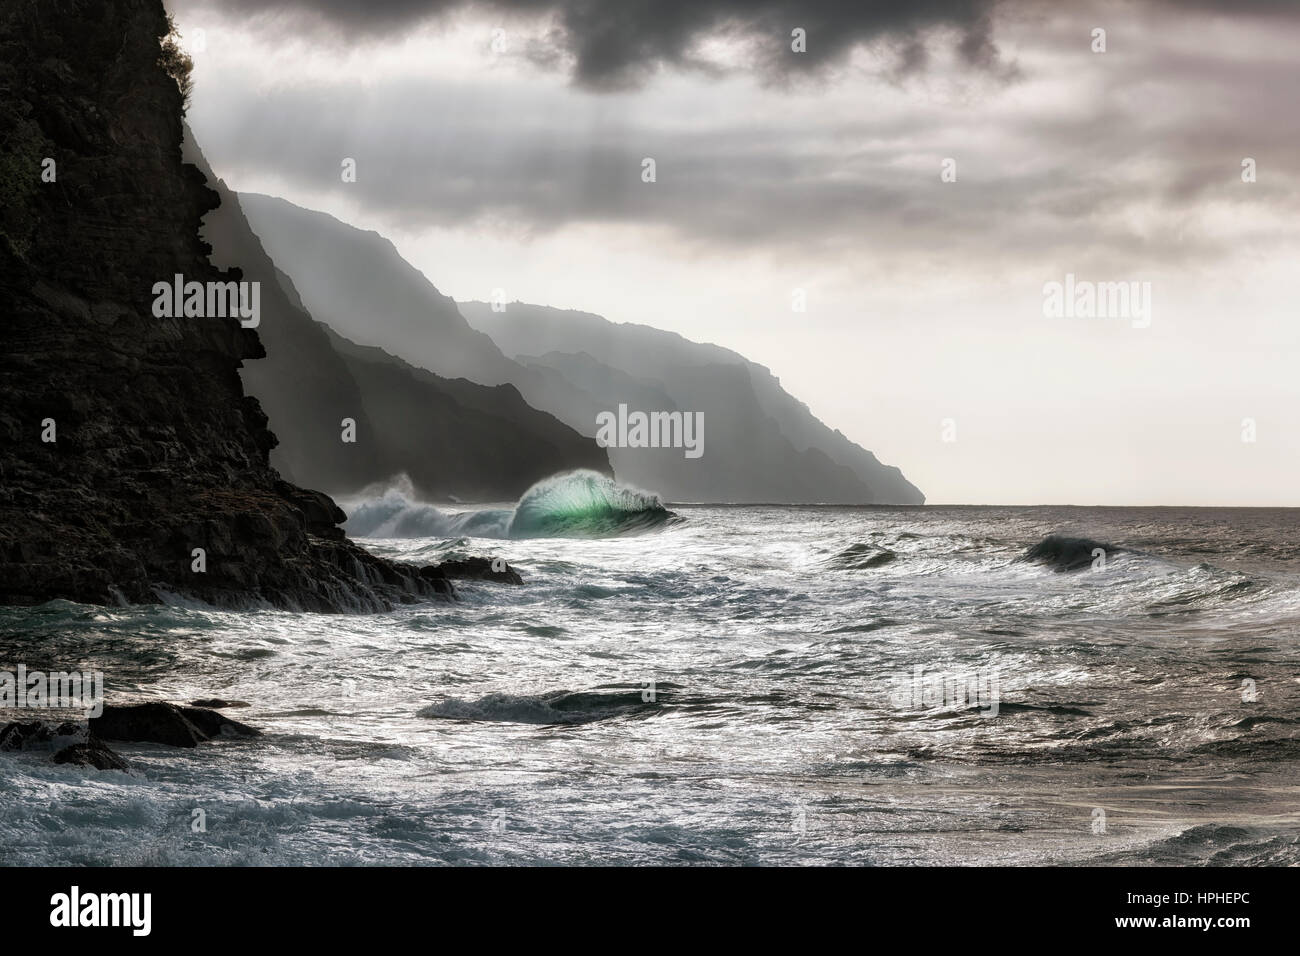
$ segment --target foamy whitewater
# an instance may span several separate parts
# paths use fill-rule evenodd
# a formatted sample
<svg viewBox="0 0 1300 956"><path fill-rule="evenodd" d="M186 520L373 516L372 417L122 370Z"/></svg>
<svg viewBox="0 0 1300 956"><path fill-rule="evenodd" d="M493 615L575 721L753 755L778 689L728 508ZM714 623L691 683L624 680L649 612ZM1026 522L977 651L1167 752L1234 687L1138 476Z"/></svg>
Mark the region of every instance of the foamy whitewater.
<svg viewBox="0 0 1300 956"><path fill-rule="evenodd" d="M1300 864L1297 629L1300 624L1300 513L1294 510L1017 508L665 507L651 496L573 475L496 509L432 508L392 495L351 507L351 532L377 553L424 563L461 555L503 556L524 575L524 587L458 581L462 599L370 616L218 611L196 607L101 608L56 602L32 609L0 609L0 665L104 671L107 696L218 697L249 702L230 715L263 728L265 736L186 749L116 743L134 774L52 765L42 753L0 753L0 863L13 864L957 863ZM970 678L996 701L943 699ZM1048 544L1023 557L1052 533L1091 540ZM194 809L206 812L206 832L193 832Z"/></svg>

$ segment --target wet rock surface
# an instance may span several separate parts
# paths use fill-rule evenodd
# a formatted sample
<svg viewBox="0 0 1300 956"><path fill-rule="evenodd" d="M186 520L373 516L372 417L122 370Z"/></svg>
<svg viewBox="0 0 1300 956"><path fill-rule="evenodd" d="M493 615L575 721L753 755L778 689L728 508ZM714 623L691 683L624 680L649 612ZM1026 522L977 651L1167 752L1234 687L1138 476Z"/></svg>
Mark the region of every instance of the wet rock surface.
<svg viewBox="0 0 1300 956"><path fill-rule="evenodd" d="M421 567L420 574L423 578L431 582L444 581L457 578L475 580L486 580L519 585L523 583L522 576L501 559L494 560L482 557L468 557L470 558L448 560L436 565Z"/></svg>
<svg viewBox="0 0 1300 956"><path fill-rule="evenodd" d="M101 770L113 770L130 771L130 765L126 760L101 741L92 739L84 743L74 744L56 751L52 757L53 763L92 767Z"/></svg>
<svg viewBox="0 0 1300 956"><path fill-rule="evenodd" d="M47 720L13 721L0 725L0 751L19 752L49 752L54 763L87 766L99 769L130 770L129 762L110 748L109 742L153 743L189 748L221 738L249 738L259 736L261 731L249 725L229 718L212 707L178 704L162 701L146 701L120 704L103 704L101 715L84 720ZM207 703L232 706L231 702L209 699Z"/></svg>
<svg viewBox="0 0 1300 956"><path fill-rule="evenodd" d="M181 747L194 747L200 743L224 736L249 737L261 734L257 729L229 718L213 709L160 702L147 702L121 705L105 705L101 716L90 720L90 732L93 737L111 741L152 742Z"/></svg>
<svg viewBox="0 0 1300 956"><path fill-rule="evenodd" d="M99 769L131 770L129 763L96 737L85 722L70 721L35 720L10 722L0 727L0 751L21 752L48 752L53 763L89 766Z"/></svg>
<svg viewBox="0 0 1300 956"><path fill-rule="evenodd" d="M215 709L248 707L249 703L242 701L230 701L219 698L204 698L194 700L189 702L189 706L203 708Z"/></svg>

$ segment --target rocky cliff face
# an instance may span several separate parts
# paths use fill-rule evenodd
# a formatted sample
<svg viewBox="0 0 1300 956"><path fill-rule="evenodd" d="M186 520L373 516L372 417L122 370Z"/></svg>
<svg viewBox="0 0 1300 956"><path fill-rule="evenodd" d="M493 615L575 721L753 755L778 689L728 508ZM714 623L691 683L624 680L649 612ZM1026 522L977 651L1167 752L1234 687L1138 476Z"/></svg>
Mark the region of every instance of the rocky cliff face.
<svg viewBox="0 0 1300 956"><path fill-rule="evenodd" d="M168 29L161 0L7 0L0 8L0 592L0 603L31 603L59 597L92 602L155 601L168 590L227 605L255 602L317 610L372 609L448 589L354 547L336 526L343 516L328 497L283 482L267 461L276 440L257 402L242 393L240 363L264 355L258 334L230 318L155 318L152 287L179 274L199 282L236 280L209 264L199 221L219 201L198 170L182 162L181 92L159 63L159 41Z"/></svg>

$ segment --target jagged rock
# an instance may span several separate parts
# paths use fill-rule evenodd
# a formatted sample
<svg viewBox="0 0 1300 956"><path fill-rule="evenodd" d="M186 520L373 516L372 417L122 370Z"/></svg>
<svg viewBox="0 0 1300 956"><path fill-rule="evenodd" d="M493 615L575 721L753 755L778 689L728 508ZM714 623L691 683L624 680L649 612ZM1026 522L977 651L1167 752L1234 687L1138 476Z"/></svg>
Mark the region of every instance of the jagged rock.
<svg viewBox="0 0 1300 956"><path fill-rule="evenodd" d="M52 759L55 764L69 764L81 766L91 766L101 770L111 769L129 771L131 766L125 759L105 745L102 741L92 739L84 743L70 745L55 752Z"/></svg>
<svg viewBox="0 0 1300 956"><path fill-rule="evenodd" d="M261 731L249 725L236 721L213 709L190 706L177 707L185 717L210 739L222 736L259 736Z"/></svg>
<svg viewBox="0 0 1300 956"><path fill-rule="evenodd" d="M425 566L420 569L421 576L430 581L444 581L454 578L482 580L488 580L519 585L523 583L522 577L509 565L502 562L503 567L498 570L494 565L495 561L482 557L470 557L463 559L446 560L437 565Z"/></svg>
<svg viewBox="0 0 1300 956"><path fill-rule="evenodd" d="M0 750L17 751L52 746L58 737L73 737L79 734L81 730L74 722L63 722L56 724L45 721L32 721L28 722L10 722L0 729Z"/></svg>
<svg viewBox="0 0 1300 956"><path fill-rule="evenodd" d="M191 747L219 736L254 736L261 733L257 729L230 719L217 711L198 707L176 705L168 702L145 702L125 705L104 705L102 716L90 720L91 734L101 739L140 742L153 742L182 747Z"/></svg>
<svg viewBox="0 0 1300 956"><path fill-rule="evenodd" d="M159 40L168 29L162 0L60 0L46 16L32 0L0 2L0 456L0 604L38 604L58 597L88 603L157 603L172 592L223 607L273 606L310 611L380 611L408 601L454 594L448 581L426 581L415 568L383 560L348 541L337 526L343 515L329 497L285 483L268 462L276 440L257 401L243 393L239 368L266 353L256 331L231 318L156 318L153 286L181 274L188 283L239 281L243 273L211 265L199 221L220 202L200 171L182 161L182 105L177 83L159 64ZM41 157L57 159L57 180L41 182ZM205 552L197 570L194 548Z"/></svg>
<svg viewBox="0 0 1300 956"><path fill-rule="evenodd" d="M27 722L12 722L0 728L0 750L16 751L53 750L52 759L54 763L91 766L101 769L129 770L129 764L89 731L88 725L69 721L56 723L49 721L31 721Z"/></svg>

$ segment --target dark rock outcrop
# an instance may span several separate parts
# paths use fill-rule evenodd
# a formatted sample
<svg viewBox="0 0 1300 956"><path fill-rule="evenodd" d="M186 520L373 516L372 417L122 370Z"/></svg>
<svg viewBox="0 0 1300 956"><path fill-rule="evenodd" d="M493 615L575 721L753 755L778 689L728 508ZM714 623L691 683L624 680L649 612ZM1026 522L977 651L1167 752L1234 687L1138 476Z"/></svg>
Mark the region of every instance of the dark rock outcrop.
<svg viewBox="0 0 1300 956"><path fill-rule="evenodd" d="M421 575L431 581L458 578L462 579L485 580L519 585L523 583L522 577L504 561L496 561L483 557L469 557L464 559L456 559L445 561L435 566L427 566L420 569Z"/></svg>
<svg viewBox="0 0 1300 956"><path fill-rule="evenodd" d="M104 705L102 715L90 720L90 734L98 739L138 742L152 742L181 747L193 747L200 743L224 736L250 737L261 734L256 728L231 719L212 709L156 701L121 705Z"/></svg>
<svg viewBox="0 0 1300 956"><path fill-rule="evenodd" d="M91 732L87 724L70 721L39 721L13 722L0 727L0 751L52 751L51 759L54 763L90 766L100 769L130 770L130 764Z"/></svg>
<svg viewBox="0 0 1300 956"><path fill-rule="evenodd" d="M161 0L9 0L0 7L0 603L28 604L61 597L90 603L157 602L168 590L224 606L272 605L305 610L383 610L397 602L450 593L450 585L372 555L348 541L337 527L342 514L328 497L283 482L267 458L277 441L257 401L242 392L241 363L265 355L258 333L232 318L160 318L153 316L153 284L181 275L188 281L235 281L241 273L212 267L198 224L219 201L198 170L182 162L182 97L176 82L159 64L159 41L169 30ZM55 181L42 181L43 158L55 161ZM205 552L200 570L193 549Z"/></svg>
<svg viewBox="0 0 1300 956"><path fill-rule="evenodd" d="M129 771L131 766L125 759L105 745L102 741L91 739L85 743L75 744L63 748L55 752L52 759L55 764L68 764L80 766L89 766L103 770L107 769Z"/></svg>
<svg viewBox="0 0 1300 956"><path fill-rule="evenodd" d="M0 727L0 750L15 751L49 748L58 744L60 738L73 738L83 733L85 729L70 721L56 723L38 720L25 722L12 722Z"/></svg>

